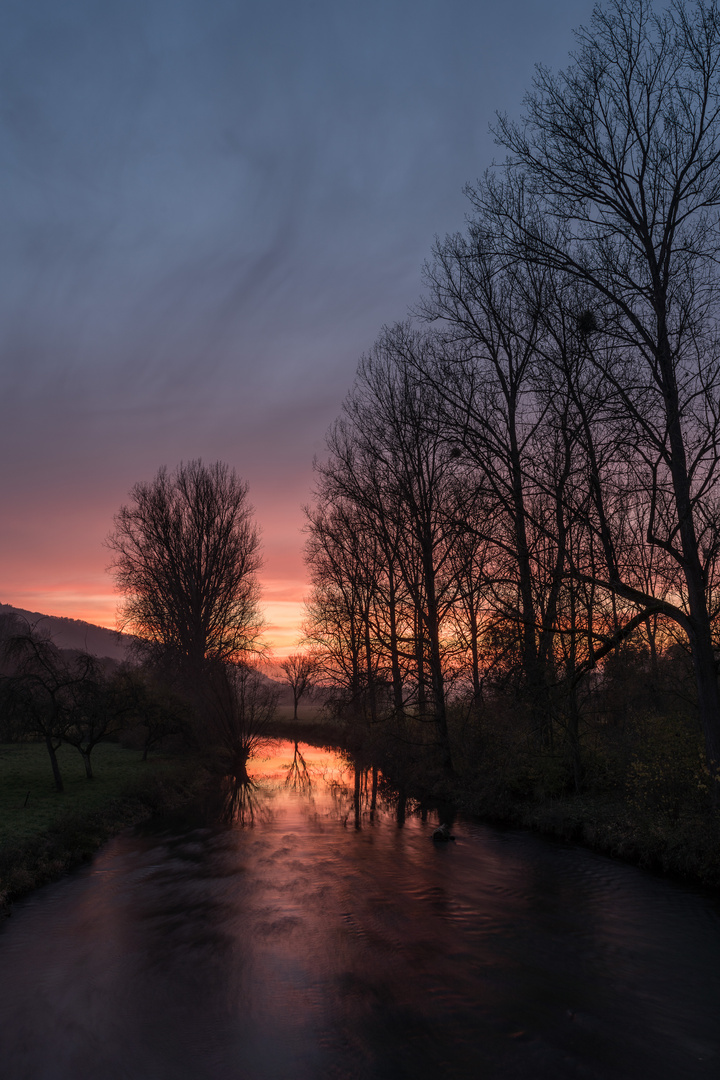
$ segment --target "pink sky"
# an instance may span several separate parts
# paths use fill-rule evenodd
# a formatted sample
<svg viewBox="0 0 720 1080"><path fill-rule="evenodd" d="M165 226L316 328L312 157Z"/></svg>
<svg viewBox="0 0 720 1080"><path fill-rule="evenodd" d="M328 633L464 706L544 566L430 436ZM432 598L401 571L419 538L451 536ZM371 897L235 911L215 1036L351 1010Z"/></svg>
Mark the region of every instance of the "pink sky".
<svg viewBox="0 0 720 1080"><path fill-rule="evenodd" d="M101 545L111 526L112 513L99 513L90 508L69 506L50 515L23 511L19 514L5 513L1 536L5 558L0 597L0 602L43 613L80 619L115 629L118 602L111 576L105 569L110 555ZM267 623L265 638L275 657L282 657L296 650L307 587L302 551L302 515L299 499L293 504L273 505L270 499L254 499L256 518L263 535L264 564L260 577L262 588L262 609Z"/></svg>

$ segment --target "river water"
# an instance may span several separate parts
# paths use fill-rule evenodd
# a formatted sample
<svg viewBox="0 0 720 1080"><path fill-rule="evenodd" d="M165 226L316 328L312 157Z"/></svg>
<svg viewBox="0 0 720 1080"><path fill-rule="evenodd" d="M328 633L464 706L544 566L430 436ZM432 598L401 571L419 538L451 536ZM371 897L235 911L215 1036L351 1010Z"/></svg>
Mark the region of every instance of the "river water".
<svg viewBox="0 0 720 1080"><path fill-rule="evenodd" d="M438 1080L453 1078L711 1078L720 1078L720 903L711 895L676 885L570 845L560 845L520 831L501 831L470 821L454 822L455 842L432 842L437 815L423 816L374 787L372 771L357 772L339 754L284 743L251 767L256 787L226 791L225 823L203 824L200 819L160 824L120 836L102 848L92 865L27 899L0 931L0 1077L4 1080Z"/></svg>

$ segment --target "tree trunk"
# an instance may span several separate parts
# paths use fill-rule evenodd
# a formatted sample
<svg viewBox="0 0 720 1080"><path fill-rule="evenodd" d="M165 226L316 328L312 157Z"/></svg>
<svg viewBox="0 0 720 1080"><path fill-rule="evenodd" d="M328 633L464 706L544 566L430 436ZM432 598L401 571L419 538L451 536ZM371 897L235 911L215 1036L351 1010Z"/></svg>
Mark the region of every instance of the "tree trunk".
<svg viewBox="0 0 720 1080"><path fill-rule="evenodd" d="M713 800L717 801L720 776L720 698L713 645L709 619L706 614L704 621L692 619L691 649L698 696L699 714L704 737L707 763L713 781Z"/></svg>
<svg viewBox="0 0 720 1080"><path fill-rule="evenodd" d="M663 379L663 389L667 418L667 429L671 452L671 472L683 558L683 570L688 592L688 604L692 631L690 643L697 688L700 719L704 736L707 764L714 782L720 775L720 694L706 594L706 584L701 562L692 508L691 487L680 415L677 386L669 341L663 327L660 336L659 361ZM718 800L717 783L713 783L713 800Z"/></svg>
<svg viewBox="0 0 720 1080"><path fill-rule="evenodd" d="M45 740L47 749L49 754L55 783L56 791L62 793L64 789L63 783L56 754L56 749L53 744L53 740L50 736L46 736Z"/></svg>
<svg viewBox="0 0 720 1080"><path fill-rule="evenodd" d="M479 706L482 698L482 688L480 678L479 645L479 631L477 613L471 595L469 607L469 622L473 691L473 698L475 706Z"/></svg>
<svg viewBox="0 0 720 1080"><path fill-rule="evenodd" d="M370 708L370 722L374 724L377 719L376 684L373 666L373 658L372 643L370 629L370 616L369 609L366 609L364 626L366 673L368 700Z"/></svg>
<svg viewBox="0 0 720 1080"><path fill-rule="evenodd" d="M440 622L438 611L435 582L435 569L432 559L432 552L426 550L424 554L424 570L427 613L425 617L430 649L430 672L433 697L433 714L437 736L440 762L445 771L452 772L452 766L448 728L440 643Z"/></svg>
<svg viewBox="0 0 720 1080"><path fill-rule="evenodd" d="M425 678L424 665L424 629L419 611L416 609L415 618L415 645L418 691L418 700L417 709L420 720L424 720L426 711Z"/></svg>
<svg viewBox="0 0 720 1080"><path fill-rule="evenodd" d="M393 705L396 719L402 718L404 710L402 677L400 668L397 629L396 590L394 573L389 568L389 609L391 666L393 692Z"/></svg>
<svg viewBox="0 0 720 1080"><path fill-rule="evenodd" d="M527 533L527 515L525 506L523 480L523 468L517 438L515 408L514 402L508 402L508 425L510 445L510 463L513 498L513 520L519 583L523 665L533 730L537 733L541 745L548 745L551 741L551 729L547 698L547 684L544 667L538 655L536 615L533 593L533 577Z"/></svg>
<svg viewBox="0 0 720 1080"><path fill-rule="evenodd" d="M567 665L568 669L569 700L568 705L568 730L572 762L574 785L576 794L580 794L582 782L582 765L579 723L580 718L577 693L577 681L575 677L577 670L577 609L575 589L571 586L570 603L570 645Z"/></svg>
<svg viewBox="0 0 720 1080"><path fill-rule="evenodd" d="M361 771L358 757L356 756L354 762L354 793L353 797L354 813L354 826L357 831L361 828L361 812L360 783Z"/></svg>

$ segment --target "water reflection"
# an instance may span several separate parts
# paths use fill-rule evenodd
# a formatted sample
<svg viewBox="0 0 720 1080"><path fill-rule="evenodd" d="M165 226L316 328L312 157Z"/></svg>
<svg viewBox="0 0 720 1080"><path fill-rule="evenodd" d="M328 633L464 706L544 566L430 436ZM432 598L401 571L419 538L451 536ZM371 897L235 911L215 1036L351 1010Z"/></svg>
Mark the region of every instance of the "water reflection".
<svg viewBox="0 0 720 1080"><path fill-rule="evenodd" d="M218 817L219 821L229 825L236 825L242 827L253 825L263 806L263 802L259 794L258 785L248 776L229 775L221 778L218 785L221 802L221 808Z"/></svg>
<svg viewBox="0 0 720 1080"><path fill-rule="evenodd" d="M89 869L35 895L20 907L0 935L0 1074L4 1080L120 1080L235 1080L312 1080L506 1078L708 1078L720 1076L720 921L714 900L580 850L517 832L501 832L452 817L452 807L433 813L392 792L369 763L296 743L266 748L264 760L251 763L248 781L224 780L217 808L204 819L127 834L106 846ZM433 844L431 834L443 819L452 825L455 844Z"/></svg>
<svg viewBox="0 0 720 1080"><path fill-rule="evenodd" d="M312 790L313 781L310 770L299 748L299 742L295 739L292 760L288 767L285 782L285 786L297 792L305 793L309 794Z"/></svg>

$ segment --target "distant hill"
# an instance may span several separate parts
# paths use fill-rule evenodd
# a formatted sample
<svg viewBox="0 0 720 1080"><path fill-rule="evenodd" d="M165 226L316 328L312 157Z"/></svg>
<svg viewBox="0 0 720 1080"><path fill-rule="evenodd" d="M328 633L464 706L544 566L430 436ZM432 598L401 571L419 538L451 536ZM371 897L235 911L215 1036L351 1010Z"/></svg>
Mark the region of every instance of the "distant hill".
<svg viewBox="0 0 720 1080"><path fill-rule="evenodd" d="M14 613L24 618L31 626L37 623L39 628L47 632L59 648L85 651L98 657L106 657L119 661L127 660L132 637L121 633L83 621L64 617L50 616L0 603L0 615Z"/></svg>

